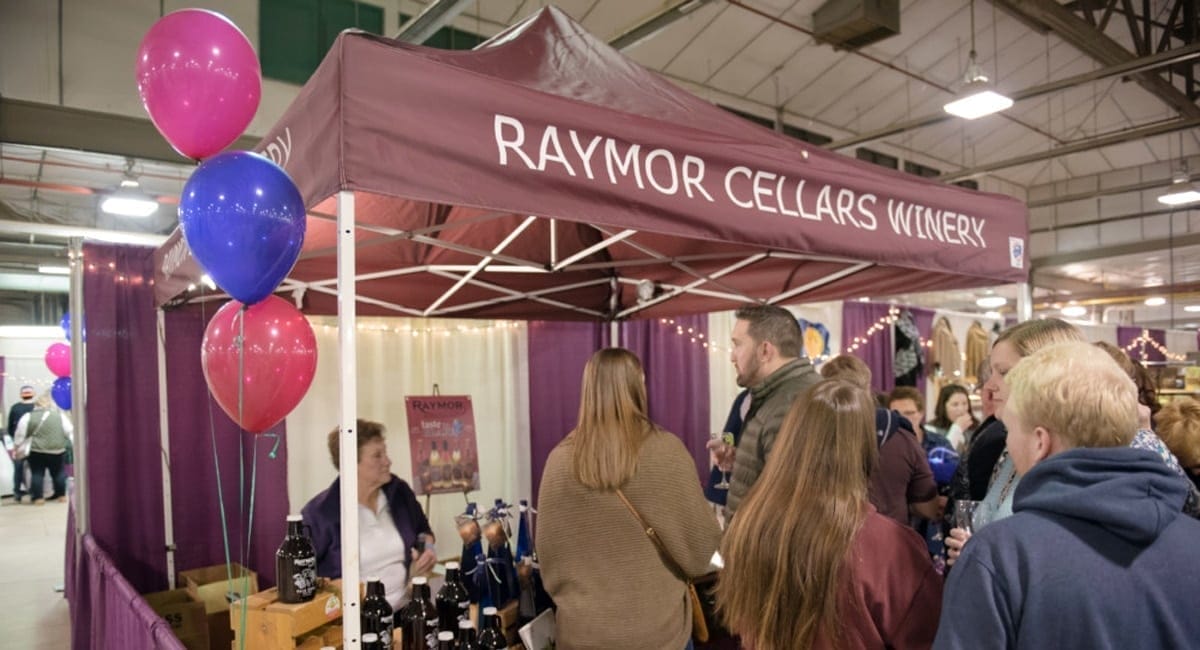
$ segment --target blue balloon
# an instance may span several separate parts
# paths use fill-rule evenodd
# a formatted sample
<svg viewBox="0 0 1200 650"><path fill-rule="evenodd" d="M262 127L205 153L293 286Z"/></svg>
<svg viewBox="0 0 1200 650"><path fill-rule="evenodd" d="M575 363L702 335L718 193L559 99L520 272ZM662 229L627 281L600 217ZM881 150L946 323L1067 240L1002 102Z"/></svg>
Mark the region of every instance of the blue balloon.
<svg viewBox="0 0 1200 650"><path fill-rule="evenodd" d="M71 321L69 312L64 312L64 313L60 321L60 326L67 340L70 341L71 335Z"/></svg>
<svg viewBox="0 0 1200 650"><path fill-rule="evenodd" d="M55 403L63 410L70 410L72 405L72 400L71 377L62 377L55 380L51 388L51 395Z"/></svg>
<svg viewBox="0 0 1200 650"><path fill-rule="evenodd" d="M179 207L180 224L186 241L193 255L217 285L238 301L248 305L260 302L273 292L290 271L299 255L306 230L306 212L300 192L284 170L263 156L251 152L233 151L217 155L203 162L193 173L184 188Z"/></svg>

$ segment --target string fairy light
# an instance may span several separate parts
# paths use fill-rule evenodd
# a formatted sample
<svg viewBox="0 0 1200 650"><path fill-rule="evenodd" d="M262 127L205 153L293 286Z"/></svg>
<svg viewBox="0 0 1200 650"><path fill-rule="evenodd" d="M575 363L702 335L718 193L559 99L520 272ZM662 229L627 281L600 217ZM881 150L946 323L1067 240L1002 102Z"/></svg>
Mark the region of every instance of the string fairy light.
<svg viewBox="0 0 1200 650"><path fill-rule="evenodd" d="M1163 355L1165 359L1172 361L1182 361L1186 360L1186 354L1174 353L1151 337L1148 329L1143 329L1140 335L1134 339L1122 349L1128 354L1132 354L1134 348L1138 348L1140 358L1137 360L1144 365L1146 362L1146 346L1148 345Z"/></svg>
<svg viewBox="0 0 1200 650"><path fill-rule="evenodd" d="M666 326L667 328L674 327L676 335L687 339L692 344L699 345L702 349L706 349L712 353L730 353L730 348L722 346L712 342L704 333L696 331L694 327L685 327L672 318L660 318L659 323Z"/></svg>
<svg viewBox="0 0 1200 650"><path fill-rule="evenodd" d="M899 309L894 305L889 307L888 313L869 326L863 334L853 337L849 346L846 347L845 352L851 353L866 345L871 339L885 328L890 327L899 319ZM928 343L922 339L920 344L928 347Z"/></svg>

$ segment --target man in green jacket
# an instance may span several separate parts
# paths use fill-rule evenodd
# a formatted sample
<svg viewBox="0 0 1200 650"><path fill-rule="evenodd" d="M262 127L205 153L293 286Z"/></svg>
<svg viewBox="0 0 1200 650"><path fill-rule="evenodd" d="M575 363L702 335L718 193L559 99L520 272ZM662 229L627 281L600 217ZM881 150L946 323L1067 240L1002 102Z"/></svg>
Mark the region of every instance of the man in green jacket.
<svg viewBox="0 0 1200 650"><path fill-rule="evenodd" d="M732 474L726 506L731 516L758 478L774 445L776 435L786 414L799 394L821 379L802 352L802 332L794 316L787 310L777 306L757 305L740 309L735 314L736 322L733 330L731 359L735 366L738 385L750 389L751 408L743 422L740 438L736 450L713 447L719 463L726 466L732 463Z"/></svg>

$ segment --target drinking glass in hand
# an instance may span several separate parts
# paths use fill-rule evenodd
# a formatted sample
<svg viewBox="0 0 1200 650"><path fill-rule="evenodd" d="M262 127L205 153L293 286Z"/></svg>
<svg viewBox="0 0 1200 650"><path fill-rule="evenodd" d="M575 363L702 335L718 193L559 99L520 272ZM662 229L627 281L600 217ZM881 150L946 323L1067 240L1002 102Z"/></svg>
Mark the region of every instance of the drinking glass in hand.
<svg viewBox="0 0 1200 650"><path fill-rule="evenodd" d="M726 446L732 447L734 443L733 434L728 432L712 432L711 439L715 441L719 440ZM729 479L729 473L722 468L721 473L721 480L717 483L713 485L713 489L724 490L728 490L730 486Z"/></svg>
<svg viewBox="0 0 1200 650"><path fill-rule="evenodd" d="M977 514L982 512L982 501L970 500L958 500L955 504L955 527L959 528L970 534L974 534L979 526L976 525L984 522L977 522Z"/></svg>

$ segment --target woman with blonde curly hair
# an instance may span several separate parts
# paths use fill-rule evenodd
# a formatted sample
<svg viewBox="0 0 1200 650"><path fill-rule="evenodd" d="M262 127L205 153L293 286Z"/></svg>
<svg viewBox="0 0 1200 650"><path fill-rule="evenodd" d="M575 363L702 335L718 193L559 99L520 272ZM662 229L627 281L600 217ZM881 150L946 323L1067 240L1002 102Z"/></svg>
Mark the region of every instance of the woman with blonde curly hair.
<svg viewBox="0 0 1200 650"><path fill-rule="evenodd" d="M744 645L758 650L793 650L799 648L914 648L931 646L940 613L942 586L919 536L911 529L877 512L868 500L869 475L877 459L873 400L866 390L837 379L821 382L797 398L783 423L763 473L729 527L721 548L725 566L717 591L718 609L730 630L739 634Z"/></svg>

